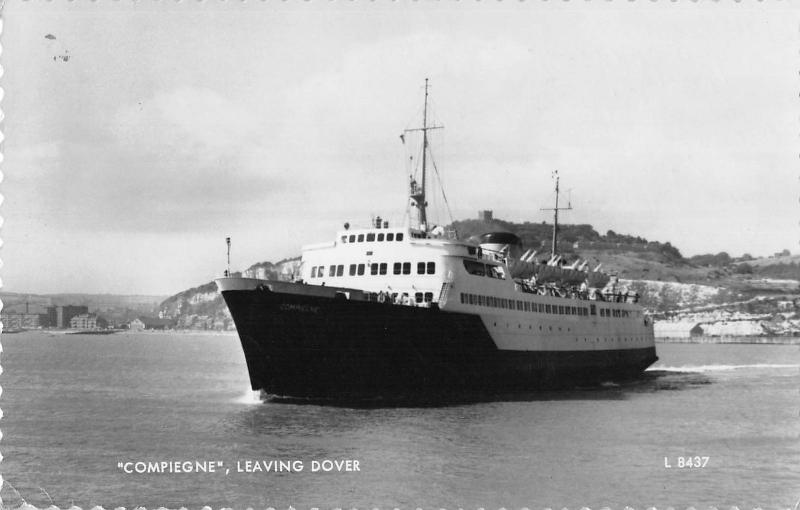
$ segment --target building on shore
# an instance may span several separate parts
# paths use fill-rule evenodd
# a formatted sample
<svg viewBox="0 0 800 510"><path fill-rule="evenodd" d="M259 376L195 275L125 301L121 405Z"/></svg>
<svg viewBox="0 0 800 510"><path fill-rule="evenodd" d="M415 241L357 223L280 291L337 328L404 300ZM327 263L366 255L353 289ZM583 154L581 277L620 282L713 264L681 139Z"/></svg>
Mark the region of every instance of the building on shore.
<svg viewBox="0 0 800 510"><path fill-rule="evenodd" d="M718 337L761 336L766 334L761 321L752 321L743 320L739 321L721 321L703 325L704 332L705 336Z"/></svg>
<svg viewBox="0 0 800 510"><path fill-rule="evenodd" d="M104 329L108 327L108 323L104 318L92 313L84 313L72 317L70 320L70 329L77 329L88 330L99 329Z"/></svg>
<svg viewBox="0 0 800 510"><path fill-rule="evenodd" d="M50 327L61 328L69 328L73 317L83 314L88 314L88 307L80 305L65 305L61 306L52 306L47 308L48 322Z"/></svg>
<svg viewBox="0 0 800 510"><path fill-rule="evenodd" d="M695 321L656 321L654 324L654 333L656 338L689 338L703 336L704 332L703 325Z"/></svg>
<svg viewBox="0 0 800 510"><path fill-rule="evenodd" d="M175 325L175 320L164 318L142 317L138 317L129 322L128 326L131 331L154 330L162 330L173 329Z"/></svg>
<svg viewBox="0 0 800 510"><path fill-rule="evenodd" d="M128 323L128 329L132 331L140 331L145 329L145 324L140 318L136 318L134 319Z"/></svg>
<svg viewBox="0 0 800 510"><path fill-rule="evenodd" d="M0 320L2 321L4 330L35 329L42 327L43 322L41 314L17 312L2 312L0 315Z"/></svg>

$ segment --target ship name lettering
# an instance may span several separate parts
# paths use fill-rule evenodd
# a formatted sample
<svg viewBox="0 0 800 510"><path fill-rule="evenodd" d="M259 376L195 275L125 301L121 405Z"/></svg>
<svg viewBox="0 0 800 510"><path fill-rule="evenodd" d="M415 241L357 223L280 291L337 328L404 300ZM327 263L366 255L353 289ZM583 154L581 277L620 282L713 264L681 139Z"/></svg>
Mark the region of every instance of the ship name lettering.
<svg viewBox="0 0 800 510"><path fill-rule="evenodd" d="M319 313L319 308L318 306L298 304L282 304L280 307L281 310L286 311L292 311L304 313L312 313L316 314Z"/></svg>

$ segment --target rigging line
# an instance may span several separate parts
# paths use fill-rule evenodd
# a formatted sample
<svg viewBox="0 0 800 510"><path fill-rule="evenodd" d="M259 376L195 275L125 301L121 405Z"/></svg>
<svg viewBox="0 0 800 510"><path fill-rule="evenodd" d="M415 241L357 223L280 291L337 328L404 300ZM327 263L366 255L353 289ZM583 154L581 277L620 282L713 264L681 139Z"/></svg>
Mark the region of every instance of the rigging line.
<svg viewBox="0 0 800 510"><path fill-rule="evenodd" d="M454 222L454 219L444 189L440 175L432 153L431 152L430 158L437 177L444 201L447 208L448 214L450 216L451 226Z"/></svg>

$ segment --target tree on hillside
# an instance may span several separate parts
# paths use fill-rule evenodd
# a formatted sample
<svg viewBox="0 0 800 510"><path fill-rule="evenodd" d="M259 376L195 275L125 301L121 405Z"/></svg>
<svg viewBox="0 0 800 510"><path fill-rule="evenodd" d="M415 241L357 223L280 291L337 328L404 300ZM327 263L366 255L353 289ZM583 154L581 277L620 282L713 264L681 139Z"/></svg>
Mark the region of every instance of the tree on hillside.
<svg viewBox="0 0 800 510"><path fill-rule="evenodd" d="M724 267L729 265L734 261L727 252L720 252L716 254L703 254L694 256L689 259L691 263L698 266L717 267Z"/></svg>

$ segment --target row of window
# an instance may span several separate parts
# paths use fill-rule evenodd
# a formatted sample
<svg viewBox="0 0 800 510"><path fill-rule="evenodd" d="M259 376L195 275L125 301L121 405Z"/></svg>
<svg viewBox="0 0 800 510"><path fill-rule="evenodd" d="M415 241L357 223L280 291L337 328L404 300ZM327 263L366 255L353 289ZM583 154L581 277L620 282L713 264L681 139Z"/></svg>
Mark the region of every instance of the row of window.
<svg viewBox="0 0 800 510"><path fill-rule="evenodd" d="M468 293L461 293L461 303L466 304L523 311L535 313L547 313L567 315L579 315L584 316L589 314L589 309L581 306L554 305L518 300L479 295Z"/></svg>
<svg viewBox="0 0 800 510"><path fill-rule="evenodd" d="M534 313L540 313L566 315L576 315L580 316L597 315L596 304L590 304L588 308L584 306L558 305L554 305L542 303L535 303L527 301L493 297L468 293L460 293L461 304L465 304L522 311ZM600 308L600 317L629 317L629 310L624 310Z"/></svg>
<svg viewBox="0 0 800 510"><path fill-rule="evenodd" d="M348 272L350 276L363 276L368 269L371 275L384 275L388 274L388 263L377 263L365 264L350 264ZM392 274L397 275L407 275L411 274L412 266L412 262L394 262L392 269ZM416 274L421 275L427 274L431 275L436 273L436 266L435 262L418 262L416 265ZM327 269L327 276L332 277L339 277L344 276L345 265L330 265ZM311 278L321 278L326 276L326 267L321 265L319 266L313 266L311 270Z"/></svg>
<svg viewBox="0 0 800 510"><path fill-rule="evenodd" d="M629 310L610 309L600 308L600 315L603 317L621 317L619 318L629 317Z"/></svg>
<svg viewBox="0 0 800 510"><path fill-rule="evenodd" d="M405 235L401 232L395 233L391 232L389 233L374 233L342 235L341 238L342 243L369 242L383 242L402 241Z"/></svg>

